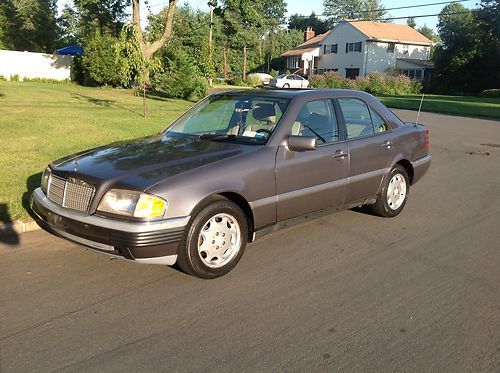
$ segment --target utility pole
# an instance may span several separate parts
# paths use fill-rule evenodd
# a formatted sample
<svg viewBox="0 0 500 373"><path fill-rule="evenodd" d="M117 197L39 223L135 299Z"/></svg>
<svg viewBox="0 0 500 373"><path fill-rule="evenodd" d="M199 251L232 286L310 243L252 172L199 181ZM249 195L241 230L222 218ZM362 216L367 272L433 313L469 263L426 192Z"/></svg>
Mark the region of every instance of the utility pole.
<svg viewBox="0 0 500 373"><path fill-rule="evenodd" d="M213 27L214 23L213 20L215 3L213 1L209 1L208 4L208 5L210 9L210 16L209 35L209 42L210 52L210 56L211 58L212 50L212 43Z"/></svg>
<svg viewBox="0 0 500 373"><path fill-rule="evenodd" d="M207 3L210 8L210 15L209 36L209 58L210 66L214 65L213 64L213 53L212 48L213 28L214 23L213 21L215 2L211 0ZM209 85L212 86L212 77L209 77Z"/></svg>

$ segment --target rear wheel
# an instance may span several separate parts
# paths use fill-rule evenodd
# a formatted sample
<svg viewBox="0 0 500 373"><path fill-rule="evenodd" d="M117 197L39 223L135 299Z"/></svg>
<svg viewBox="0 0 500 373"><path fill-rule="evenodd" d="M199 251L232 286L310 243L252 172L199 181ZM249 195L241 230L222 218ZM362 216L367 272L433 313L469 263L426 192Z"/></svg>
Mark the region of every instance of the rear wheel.
<svg viewBox="0 0 500 373"><path fill-rule="evenodd" d="M408 198L409 190L409 178L406 169L400 165L395 165L389 173L383 186L382 190L375 203L371 206L374 213L380 216L387 217L394 217L400 214L404 207Z"/></svg>
<svg viewBox="0 0 500 373"><path fill-rule="evenodd" d="M248 235L248 227L245 215L237 205L227 199L221 199L210 202L196 212L189 223L185 237L179 248L177 262L180 268L187 273L195 276L208 279L223 276L235 267L244 252Z"/></svg>

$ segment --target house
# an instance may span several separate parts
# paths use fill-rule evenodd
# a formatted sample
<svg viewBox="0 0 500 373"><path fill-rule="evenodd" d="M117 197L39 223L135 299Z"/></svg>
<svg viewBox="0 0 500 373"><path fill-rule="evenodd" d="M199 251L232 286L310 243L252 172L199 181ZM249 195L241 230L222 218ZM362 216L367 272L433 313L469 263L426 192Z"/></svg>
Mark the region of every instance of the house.
<svg viewBox="0 0 500 373"><path fill-rule="evenodd" d="M430 52L432 41L417 31L407 25L366 21L344 20L338 23L322 40L317 67L319 73L330 71L337 71L345 77L350 78L367 75L371 72L384 72L389 69L396 69L412 78L429 81L431 72L434 67L430 60Z"/></svg>
<svg viewBox="0 0 500 373"><path fill-rule="evenodd" d="M282 57L286 57L286 68L293 73L299 72L302 75L307 76L314 72L317 67L318 61L318 57L320 53L321 43L330 32L318 35L317 36L311 27L308 26L304 34L304 42L293 49L282 54Z"/></svg>

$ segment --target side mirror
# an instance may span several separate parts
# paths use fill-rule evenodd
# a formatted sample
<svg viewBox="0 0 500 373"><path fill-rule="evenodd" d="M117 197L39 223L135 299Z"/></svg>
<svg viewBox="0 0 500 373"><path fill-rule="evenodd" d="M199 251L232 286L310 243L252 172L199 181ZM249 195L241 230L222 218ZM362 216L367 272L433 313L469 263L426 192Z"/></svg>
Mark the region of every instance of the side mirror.
<svg viewBox="0 0 500 373"><path fill-rule="evenodd" d="M287 145L290 150L294 151L298 151L315 150L317 145L317 141L315 137L290 135L287 140Z"/></svg>

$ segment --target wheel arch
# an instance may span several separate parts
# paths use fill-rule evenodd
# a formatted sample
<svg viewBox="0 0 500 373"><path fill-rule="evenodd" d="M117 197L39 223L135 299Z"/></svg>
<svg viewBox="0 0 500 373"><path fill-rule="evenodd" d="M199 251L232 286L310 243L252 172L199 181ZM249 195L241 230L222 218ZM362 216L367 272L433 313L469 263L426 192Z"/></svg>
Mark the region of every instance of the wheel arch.
<svg viewBox="0 0 500 373"><path fill-rule="evenodd" d="M247 220L248 232L247 242L252 242L253 237L254 223L254 217L253 212L248 202L241 194L234 192L227 191L225 192L218 192L210 195L202 199L196 206L193 210L194 213L207 204L213 201L220 199L226 199L236 204L243 212Z"/></svg>
<svg viewBox="0 0 500 373"><path fill-rule="evenodd" d="M395 164L402 166L406 171L408 175L410 183L410 185L413 184L414 176L414 170L413 166L410 161L409 161L406 159L401 159Z"/></svg>
<svg viewBox="0 0 500 373"><path fill-rule="evenodd" d="M248 232L247 242L251 242L253 237L254 223L254 219L253 212L247 200L241 195L237 193L233 192L223 192L217 194L231 201L237 205L243 212L247 218Z"/></svg>

